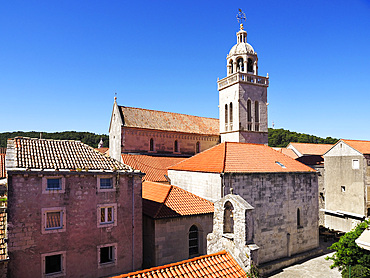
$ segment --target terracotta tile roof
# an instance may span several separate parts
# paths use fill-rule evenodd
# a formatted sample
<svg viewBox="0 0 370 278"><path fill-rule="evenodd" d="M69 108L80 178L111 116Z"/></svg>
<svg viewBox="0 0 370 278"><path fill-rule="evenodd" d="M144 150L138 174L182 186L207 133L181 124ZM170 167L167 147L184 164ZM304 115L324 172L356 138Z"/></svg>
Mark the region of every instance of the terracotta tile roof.
<svg viewBox="0 0 370 278"><path fill-rule="evenodd" d="M98 152L91 147L79 141L63 140L37 139L18 137L12 139L8 139L8 152L9 158L7 157L12 164L12 168L45 169L52 169L75 170L81 169L96 170L109 170L113 171L118 170L132 171L132 168Z"/></svg>
<svg viewBox="0 0 370 278"><path fill-rule="evenodd" d="M167 175L167 168L179 162L184 160L186 158L174 157L161 157L144 155L140 155L122 154L122 159L123 163L132 167L132 168L137 169L146 174L143 178L143 180L151 181L164 182L168 182L164 175Z"/></svg>
<svg viewBox="0 0 370 278"><path fill-rule="evenodd" d="M324 144L304 143L296 143L292 142L287 146L291 145L303 155L322 155L328 151L332 146L333 148L333 144Z"/></svg>
<svg viewBox="0 0 370 278"><path fill-rule="evenodd" d="M219 135L219 119L194 116L190 115L167 112L138 108L119 106L122 115L124 119L122 119L125 126L130 127L160 130L180 132L197 134L212 135Z"/></svg>
<svg viewBox="0 0 370 278"><path fill-rule="evenodd" d="M121 275L119 276L115 276L115 278L122 278L126 277L137 278L185 278L206 277L213 278L217 277L230 278L244 278L248 277L244 271L237 263L230 254L225 251L222 251L217 253L198 257L175 263L165 265L144 270Z"/></svg>
<svg viewBox="0 0 370 278"><path fill-rule="evenodd" d="M96 150L103 154L109 155L109 148L103 147L105 148L95 148L95 150Z"/></svg>
<svg viewBox="0 0 370 278"><path fill-rule="evenodd" d="M282 153L294 159L297 159L299 157L292 149L282 148L273 148L273 149Z"/></svg>
<svg viewBox="0 0 370 278"><path fill-rule="evenodd" d="M0 153L0 178L4 178L6 177L5 166L5 155L6 154Z"/></svg>
<svg viewBox="0 0 370 278"><path fill-rule="evenodd" d="M360 140L353 140L341 139L341 141L342 141L350 146L363 154L370 154L370 141Z"/></svg>
<svg viewBox="0 0 370 278"><path fill-rule="evenodd" d="M244 143L224 142L209 149L203 152L185 160L173 166L169 167L169 170L178 170L202 172L224 173L245 173L268 172L315 172L315 170L265 145Z"/></svg>
<svg viewBox="0 0 370 278"><path fill-rule="evenodd" d="M143 213L148 216L156 219L161 218L177 217L182 216L202 214L213 213L214 209L213 203L176 186L153 182L145 181L142 186L143 208Z"/></svg>

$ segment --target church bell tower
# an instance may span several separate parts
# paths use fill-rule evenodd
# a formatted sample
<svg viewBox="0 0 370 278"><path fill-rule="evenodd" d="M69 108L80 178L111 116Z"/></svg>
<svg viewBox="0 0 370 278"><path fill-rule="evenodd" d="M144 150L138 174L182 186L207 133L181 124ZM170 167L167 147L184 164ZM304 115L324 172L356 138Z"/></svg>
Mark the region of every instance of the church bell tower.
<svg viewBox="0 0 370 278"><path fill-rule="evenodd" d="M252 46L247 41L247 33L243 27L243 23L240 23L240 29L237 33L237 42L231 49L227 57L227 77L218 80L219 102L219 113L221 142L229 141L230 142L242 142L262 144L268 144L267 88L269 85L269 80L268 73L266 77L258 76L258 57ZM239 23L245 18L245 14L240 10L238 17Z"/></svg>

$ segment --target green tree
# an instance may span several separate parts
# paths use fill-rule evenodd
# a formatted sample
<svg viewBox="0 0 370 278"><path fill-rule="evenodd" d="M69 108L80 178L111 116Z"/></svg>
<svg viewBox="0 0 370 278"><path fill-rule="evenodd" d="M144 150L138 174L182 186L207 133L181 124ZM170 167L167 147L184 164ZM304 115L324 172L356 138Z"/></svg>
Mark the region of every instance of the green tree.
<svg viewBox="0 0 370 278"><path fill-rule="evenodd" d="M348 277L349 273L349 266L351 266L351 277L368 277L366 276L361 276L364 273L370 273L370 251L361 248L354 242L370 224L370 221L366 220L359 224L354 230L347 233L341 237L339 241L333 244L329 249L336 251L333 256L325 258L328 259L333 260L333 264L330 266L331 268L338 267L339 270L342 271L342 277ZM359 274L360 276L354 276Z"/></svg>

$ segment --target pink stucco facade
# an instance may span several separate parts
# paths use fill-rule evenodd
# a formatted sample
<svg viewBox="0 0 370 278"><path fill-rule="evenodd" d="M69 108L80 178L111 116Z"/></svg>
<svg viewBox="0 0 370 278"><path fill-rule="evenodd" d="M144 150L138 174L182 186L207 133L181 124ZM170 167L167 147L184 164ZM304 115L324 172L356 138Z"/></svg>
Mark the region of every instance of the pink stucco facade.
<svg viewBox="0 0 370 278"><path fill-rule="evenodd" d="M61 254L63 270L59 277L102 277L140 269L142 264L142 224L141 175L121 173L73 172L41 171L37 172L9 171L8 219L9 257L8 273L9 277L45 277L45 257L49 254ZM45 230L45 211L55 209L63 212L63 229ZM61 177L64 183L64 188L60 191L44 191L43 186L43 180L51 177ZM108 205L114 209L114 222L107 225L100 223L100 208ZM114 255L113 262L102 264L99 260L100 251L102 246L112 246ZM114 182L113 189L105 190L99 190L99 177L112 177Z"/></svg>

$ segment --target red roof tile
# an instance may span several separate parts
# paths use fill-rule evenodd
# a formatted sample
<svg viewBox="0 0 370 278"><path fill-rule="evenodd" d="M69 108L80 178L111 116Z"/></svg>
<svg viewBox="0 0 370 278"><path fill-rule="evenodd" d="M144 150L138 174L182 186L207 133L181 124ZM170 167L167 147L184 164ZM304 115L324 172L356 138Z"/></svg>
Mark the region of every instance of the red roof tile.
<svg viewBox="0 0 370 278"><path fill-rule="evenodd" d="M184 278L207 277L212 278L216 277L233 278L244 278L248 277L244 271L237 263L230 254L225 251L222 251L217 253L198 257L175 263L165 265L148 269L117 276L114 278L122 278L126 277L137 278Z"/></svg>
<svg viewBox="0 0 370 278"><path fill-rule="evenodd" d="M316 172L313 169L265 145L244 143L224 142L209 149L203 152L185 160L173 166L169 167L169 170L178 170L202 172L224 173L244 173L267 172Z"/></svg>
<svg viewBox="0 0 370 278"><path fill-rule="evenodd" d="M358 151L363 154L370 154L370 141L360 140L351 140L344 139L340 140L342 141Z"/></svg>
<svg viewBox="0 0 370 278"><path fill-rule="evenodd" d="M161 157L144 155L140 155L122 154L122 159L123 163L130 166L135 169L137 169L146 174L143 178L143 180L151 181L164 182L168 182L164 175L167 175L167 168L179 162L184 160L186 158L174 157Z"/></svg>
<svg viewBox="0 0 370 278"><path fill-rule="evenodd" d="M123 122L125 126L130 127L150 129L171 131L197 134L212 135L219 136L219 119L194 116L190 115L175 113L130 107L120 106L119 107L124 118Z"/></svg>
<svg viewBox="0 0 370 278"><path fill-rule="evenodd" d="M297 143L291 142L288 146L288 148L290 144L292 146L303 155L322 155L328 151L332 146L333 148L333 144L324 144L304 143Z"/></svg>
<svg viewBox="0 0 370 278"><path fill-rule="evenodd" d="M95 150L96 150L103 154L109 155L109 148L103 147L105 148L101 147L103 148L95 148Z"/></svg>
<svg viewBox="0 0 370 278"><path fill-rule="evenodd" d="M273 148L273 149L282 153L294 159L297 159L299 157L292 149L282 148Z"/></svg>
<svg viewBox="0 0 370 278"><path fill-rule="evenodd" d="M5 153L3 154L4 153L0 153L0 178L4 178L6 177L5 164Z"/></svg>
<svg viewBox="0 0 370 278"><path fill-rule="evenodd" d="M153 182L145 181L142 186L143 208L143 213L153 218L163 218L183 216L200 214L213 213L214 209L213 203L176 186Z"/></svg>
<svg viewBox="0 0 370 278"><path fill-rule="evenodd" d="M121 170L132 171L132 168L120 162L102 154L91 147L79 141L65 140L37 139L18 137L12 139L8 139L8 152L9 158L12 162L11 168L45 169L82 170L112 170L110 171Z"/></svg>

